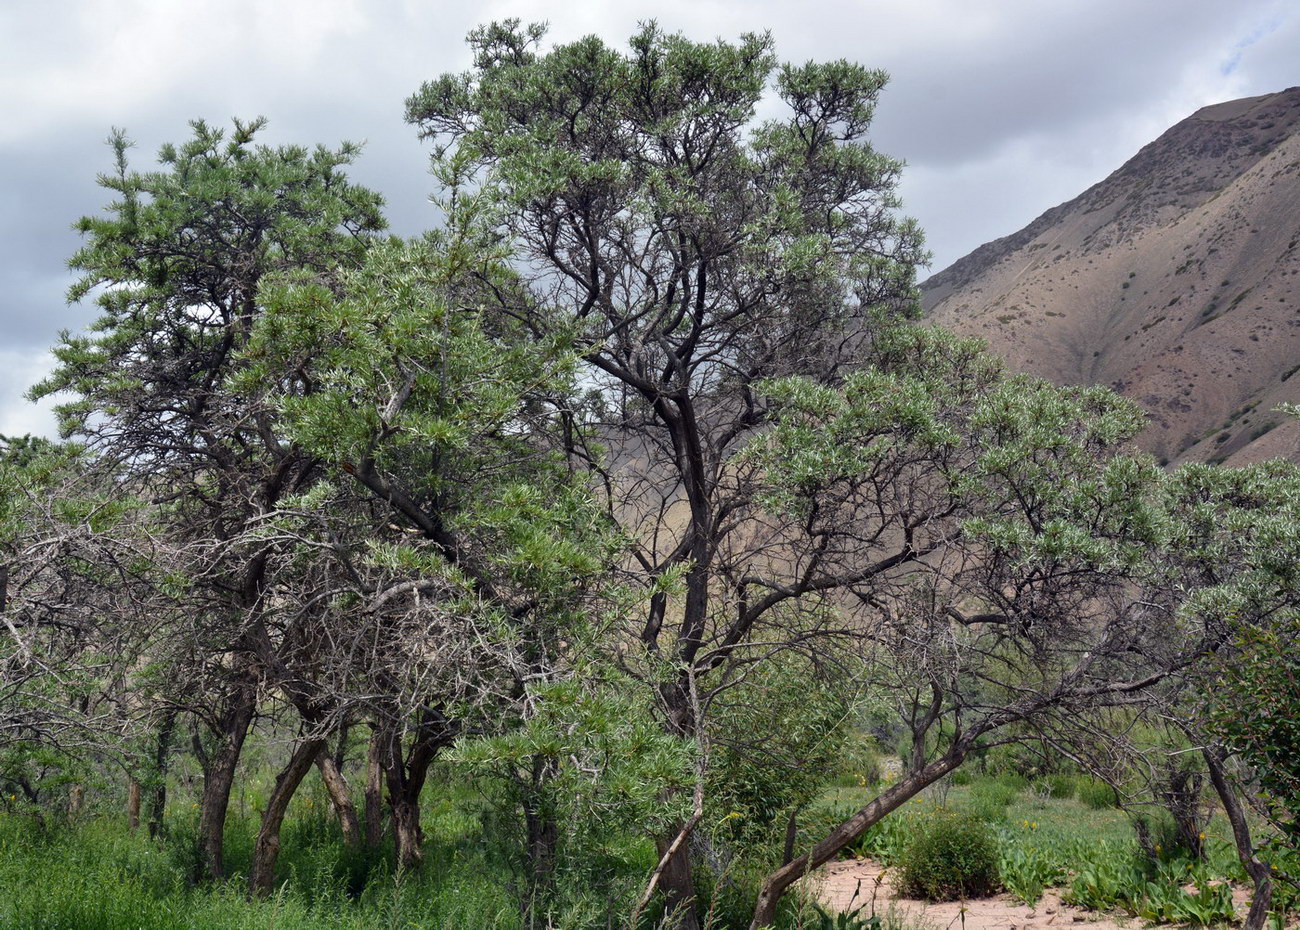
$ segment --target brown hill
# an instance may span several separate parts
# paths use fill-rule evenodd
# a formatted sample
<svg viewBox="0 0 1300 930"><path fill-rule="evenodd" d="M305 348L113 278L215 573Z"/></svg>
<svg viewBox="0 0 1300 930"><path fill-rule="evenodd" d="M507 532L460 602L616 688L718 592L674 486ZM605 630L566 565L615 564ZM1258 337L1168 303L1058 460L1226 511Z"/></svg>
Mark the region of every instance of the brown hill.
<svg viewBox="0 0 1300 930"><path fill-rule="evenodd" d="M1282 92L1205 107L1161 135L1113 174L1078 197L1047 212L1020 232L982 246L921 285L930 319L963 333L982 337L1014 367L1063 383L1107 383L1142 404L1151 420L1139 443L1165 461L1247 461L1300 454L1300 422L1271 411L1280 401L1300 402L1300 86Z"/></svg>

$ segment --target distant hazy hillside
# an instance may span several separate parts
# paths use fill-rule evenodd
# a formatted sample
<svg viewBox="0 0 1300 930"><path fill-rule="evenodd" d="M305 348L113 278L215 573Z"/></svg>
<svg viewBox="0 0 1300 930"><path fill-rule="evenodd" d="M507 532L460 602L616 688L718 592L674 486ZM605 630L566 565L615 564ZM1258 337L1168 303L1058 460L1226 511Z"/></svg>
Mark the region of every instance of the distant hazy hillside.
<svg viewBox="0 0 1300 930"><path fill-rule="evenodd" d="M1269 412L1279 401L1300 401L1300 92L1300 88L1206 107L1170 129L1101 183L1046 213L1018 233L984 245L923 284L924 304L933 321L984 339L1013 366L1064 383L1106 383L1138 401L1151 416L1141 444L1165 460L1226 460L1232 464L1300 453L1300 424Z"/></svg>

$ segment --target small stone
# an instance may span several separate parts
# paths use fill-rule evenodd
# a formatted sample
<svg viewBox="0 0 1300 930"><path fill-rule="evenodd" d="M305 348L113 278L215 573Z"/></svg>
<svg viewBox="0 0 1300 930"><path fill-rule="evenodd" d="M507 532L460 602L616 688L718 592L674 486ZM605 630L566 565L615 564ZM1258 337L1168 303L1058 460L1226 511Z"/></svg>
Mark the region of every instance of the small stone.
<svg viewBox="0 0 1300 930"><path fill-rule="evenodd" d="M1076 923L1080 923L1086 921L1084 915L1077 914L1072 916L1072 921Z"/></svg>
<svg viewBox="0 0 1300 930"><path fill-rule="evenodd" d="M1047 908L1046 910L1045 908L1045 913L1050 915L1056 913L1056 909L1054 908Z"/></svg>

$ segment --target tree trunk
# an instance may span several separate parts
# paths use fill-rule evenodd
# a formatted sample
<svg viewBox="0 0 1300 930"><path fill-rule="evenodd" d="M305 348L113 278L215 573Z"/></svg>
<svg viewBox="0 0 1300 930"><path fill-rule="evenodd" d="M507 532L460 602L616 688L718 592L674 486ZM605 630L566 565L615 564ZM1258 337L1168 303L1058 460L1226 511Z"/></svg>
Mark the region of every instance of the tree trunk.
<svg viewBox="0 0 1300 930"><path fill-rule="evenodd" d="M793 861L797 839L798 829L798 808L792 808L788 816L786 828L786 835L783 849L782 866L786 865Z"/></svg>
<svg viewBox="0 0 1300 930"><path fill-rule="evenodd" d="M139 781L133 777L129 778L126 808L128 827L131 832L137 831L140 825L142 787Z"/></svg>
<svg viewBox="0 0 1300 930"><path fill-rule="evenodd" d="M857 839L872 826L947 773L958 767L970 750L968 742L950 749L947 754L916 771L907 774L891 787L834 829L805 855L800 856L768 875L759 892L749 930L759 930L773 925L778 903L788 888L810 871L830 860L843 848Z"/></svg>
<svg viewBox="0 0 1300 930"><path fill-rule="evenodd" d="M689 843L682 842L666 862L658 885L663 893L666 914L671 916L668 925L678 930L699 930L700 926L696 909L696 896L689 854ZM680 831L682 825L678 824L672 836L656 839L656 849L661 858L667 851L676 833Z"/></svg>
<svg viewBox="0 0 1300 930"><path fill-rule="evenodd" d="M554 811L546 798L547 783L554 774L554 767L544 756L533 756L529 782L524 787L524 807L530 888L526 908L530 926L534 926L553 896L559 830Z"/></svg>
<svg viewBox="0 0 1300 930"><path fill-rule="evenodd" d="M166 780L171 743L176 717L175 711L170 711L164 717L159 727L153 760L154 764L149 794L148 817L148 830L151 838L156 838L161 831L164 820L167 793Z"/></svg>
<svg viewBox="0 0 1300 930"><path fill-rule="evenodd" d="M429 768L439 749L451 741L452 731L440 711L426 708L421 714L409 752L403 758L401 736L395 728L385 730L381 746L381 761L387 785L396 852L397 866L400 870L419 869L423 856L422 848L423 838L420 822L419 801Z"/></svg>
<svg viewBox="0 0 1300 930"><path fill-rule="evenodd" d="M337 758L323 751L316 759L316 764L321 774L322 780L330 799L331 806L339 822L344 842L348 848L356 848L362 841L361 829L357 813L349 792L347 782L337 764Z"/></svg>
<svg viewBox="0 0 1300 930"><path fill-rule="evenodd" d="M79 818L83 808L84 798L84 785L78 784L70 785L67 806L67 814L69 821L74 821Z"/></svg>
<svg viewBox="0 0 1300 930"><path fill-rule="evenodd" d="M259 832L255 842L249 876L250 893L256 897L267 897L275 886L275 867L280 847L280 831L289 803L303 779L325 747L324 739L312 738L303 741L296 747L284 769L278 775L262 816Z"/></svg>
<svg viewBox="0 0 1300 930"><path fill-rule="evenodd" d="M397 866L400 871L418 870L423 860L422 848L423 838L419 812L419 794L404 787L394 789L390 779L389 800Z"/></svg>
<svg viewBox="0 0 1300 930"><path fill-rule="evenodd" d="M671 854L663 866L658 886L664 897L665 912L669 919L669 925L680 930L700 930L696 906L697 897L694 882L688 842L681 842L672 850L673 842L685 825L675 822L665 834L655 839L657 851L661 861L671 848ZM680 679L665 688L664 697L667 710L667 729L673 735L683 738L695 737L697 722L688 679ZM688 591L688 612L691 605Z"/></svg>
<svg viewBox="0 0 1300 930"><path fill-rule="evenodd" d="M1242 930L1263 930L1270 910L1273 888L1271 872L1268 864L1259 859L1255 852L1246 814L1238 796L1229 784L1224 769L1222 748L1215 746L1205 746L1202 750L1212 784L1222 804L1232 829L1239 859L1254 885L1251 906Z"/></svg>
<svg viewBox="0 0 1300 930"><path fill-rule="evenodd" d="M383 733L375 728L370 739L367 756L366 779L364 792L365 844L368 851L373 852L381 846L383 840L384 824L382 767L381 762Z"/></svg>
<svg viewBox="0 0 1300 930"><path fill-rule="evenodd" d="M224 828L230 795L242 749L255 709L254 688L244 685L231 699L234 703L223 719L222 745L205 767L198 834L201 869L208 879L219 882L225 878L223 854L224 848Z"/></svg>

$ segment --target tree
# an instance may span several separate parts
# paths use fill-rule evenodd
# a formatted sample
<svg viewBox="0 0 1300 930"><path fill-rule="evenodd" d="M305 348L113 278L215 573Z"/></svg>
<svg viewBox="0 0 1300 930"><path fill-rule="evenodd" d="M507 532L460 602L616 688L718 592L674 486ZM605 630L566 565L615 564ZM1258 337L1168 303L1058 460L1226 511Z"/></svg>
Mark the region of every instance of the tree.
<svg viewBox="0 0 1300 930"><path fill-rule="evenodd" d="M768 37L747 35L737 44L696 44L648 25L632 38L630 54L620 54L593 37L542 54L535 50L544 30L511 21L472 32L475 68L428 83L408 101L408 118L436 143L435 169L452 194L473 189L491 198L492 226L524 268L522 288L493 293L495 312L544 337L564 331L600 393L603 417L564 413L562 444L574 467L586 469L610 519L630 537L646 605L636 636L647 657L671 670L666 678L654 671L667 732L689 741L699 733L690 684L743 657L743 646L780 606L833 585L814 549L797 574L762 572L763 533L754 539L753 489L733 458L767 413L754 388L759 380L791 372L831 379L849 364L880 320L914 311L914 267L923 256L916 227L894 215L898 163L877 154L864 141L883 75L846 62L781 68L776 88L790 115L754 126L754 111L776 66ZM660 836L670 907L692 928L694 894L685 844ZM681 576L681 597L664 581Z"/></svg>
<svg viewBox="0 0 1300 930"><path fill-rule="evenodd" d="M83 449L30 437L0 442L0 761L0 779L7 795L20 795L38 815L66 788L70 814L75 812L85 783L97 767L131 771L135 767L130 742L138 728L134 702L143 682L139 660L154 631L151 613L160 600L155 570L160 552L150 532L149 508L94 468ZM129 617L130 623L116 625L105 618Z"/></svg>
<svg viewBox="0 0 1300 930"><path fill-rule="evenodd" d="M976 343L913 326L876 337L867 367L847 375L838 389L792 378L768 387L780 406L775 426L752 451L771 487L771 506L803 521L855 529L863 540L901 535L918 553L917 558L843 589L878 685L894 695L911 742L901 778L800 855L766 876L751 926L769 926L784 890L976 751L1018 738L1013 727L1122 701L1196 659L1200 649L1161 646L1186 641L1185 632L1132 595L1152 549L1164 545L1168 524L1160 504L1160 473L1154 462L1119 451L1142 424L1136 408L1104 389L1066 389L1002 373Z"/></svg>
<svg viewBox="0 0 1300 930"><path fill-rule="evenodd" d="M1300 808L1300 771L1296 764L1296 650L1294 644L1300 607L1300 531L1296 507L1300 497L1300 471L1291 463L1274 461L1233 469L1188 464L1174 472L1167 496L1179 530L1155 580L1158 593L1187 592L1178 609L1207 630L1204 662L1154 697L1155 711L1178 726L1200 750L1207 774L1227 813L1241 865L1255 887L1246 927L1255 930L1267 921L1275 875L1252 832L1246 808L1254 805L1282 843L1296 849L1300 834L1295 812Z"/></svg>
<svg viewBox="0 0 1300 930"><path fill-rule="evenodd" d="M192 646L171 655L188 666L173 677L189 687L169 697L202 719L215 741L205 755L199 841L205 870L213 878L223 877L222 832L231 785L262 684L278 670L275 630L267 621L270 553L248 530L273 511L282 497L305 489L316 478L316 461L283 438L270 407L229 386L259 313L263 279L272 272L299 268L328 282L340 268L360 262L372 233L382 227L379 196L346 180L343 169L358 153L350 144L335 151L254 145L264 121L236 123L228 141L222 131L196 121L190 141L160 150L161 170L142 174L129 170L126 155L130 143L120 130L112 135L117 170L99 181L117 196L105 217L87 217L77 225L88 241L69 263L83 275L68 294L75 301L95 292L101 315L88 336L63 335L55 371L31 393L37 398L58 393L73 395L57 408L64 434L82 437L103 463L158 506L178 561L169 568L183 581L184 595L174 604L172 643ZM300 380L284 386L286 390L307 390Z"/></svg>
<svg viewBox="0 0 1300 930"><path fill-rule="evenodd" d="M497 733L534 712L539 692L573 674L567 654L588 637L595 605L610 603L608 571L617 543L590 504L589 494L542 439L552 430L556 406L547 399L570 394L573 358L564 338L529 339L516 323L481 313L482 291L511 289L515 277L474 218L474 198L466 197L448 211L454 226L421 241L376 244L360 269L342 274L336 288L323 287L309 275L293 276L275 290L247 352L250 384L280 384L286 372L302 372L313 383L310 392L279 394L276 400L287 433L327 467L338 490L298 504L325 522L348 510L376 514L357 532L334 528L320 535L319 550L346 563L336 591L350 591L364 610L338 614L339 666L325 676L338 683L335 700L372 724L387 785L400 864L411 868L420 858L419 796L433 759L459 735ZM535 875L546 876L552 869L555 824L532 809L553 766L539 764L522 789ZM358 657L354 642L373 644Z"/></svg>

